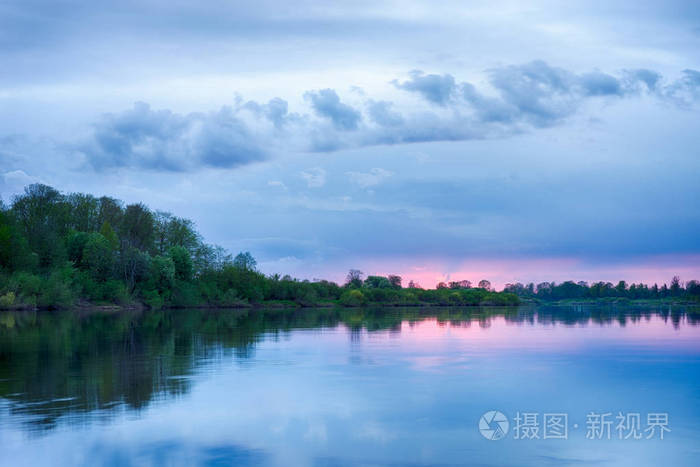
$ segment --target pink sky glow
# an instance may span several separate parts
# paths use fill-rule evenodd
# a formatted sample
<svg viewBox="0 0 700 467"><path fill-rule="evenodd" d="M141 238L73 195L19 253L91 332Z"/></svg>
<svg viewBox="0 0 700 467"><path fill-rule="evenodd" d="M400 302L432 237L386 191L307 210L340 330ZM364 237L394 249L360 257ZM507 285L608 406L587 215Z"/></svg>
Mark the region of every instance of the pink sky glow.
<svg viewBox="0 0 700 467"><path fill-rule="evenodd" d="M522 283L552 281L559 283L568 280L592 282L603 281L615 283L620 280L637 283L642 282L650 285L668 283L675 274L683 281L700 278L700 255L653 256L624 263L593 263L575 258L546 258L498 259L490 260L484 259L466 260L461 262L429 261L422 262L407 260L389 263L371 262L364 267L357 267L367 275L377 275L398 274L402 276L404 287L411 280L418 282L423 288L433 288L441 281L469 280L475 285L482 279L489 280L494 288L501 290L505 284L518 282ZM342 283L344 277L339 279Z"/></svg>

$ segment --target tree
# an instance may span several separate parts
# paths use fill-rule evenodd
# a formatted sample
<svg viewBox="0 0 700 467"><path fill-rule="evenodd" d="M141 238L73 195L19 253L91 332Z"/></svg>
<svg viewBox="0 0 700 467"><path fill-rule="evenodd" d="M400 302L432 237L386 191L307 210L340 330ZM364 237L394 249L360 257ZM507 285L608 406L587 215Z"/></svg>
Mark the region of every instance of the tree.
<svg viewBox="0 0 700 467"><path fill-rule="evenodd" d="M682 286L680 282L680 278L678 276L674 276L672 279L670 288L669 288L671 296L676 297L680 296L682 290Z"/></svg>
<svg viewBox="0 0 700 467"><path fill-rule="evenodd" d="M98 220L98 224L102 225L106 222L118 230L118 226L120 226L124 213L121 201L105 196L99 198Z"/></svg>
<svg viewBox="0 0 700 467"><path fill-rule="evenodd" d="M39 265L43 267L59 266L64 263L67 258L63 238L69 230L70 208L63 195L52 187L40 184L34 184L25 188L24 194L15 197L12 206L12 211L22 234L27 240L29 248L38 255Z"/></svg>
<svg viewBox="0 0 700 467"><path fill-rule="evenodd" d="M154 248L154 219L153 215L145 205L139 203L129 205L126 207L122 221L120 236L126 245L144 251L152 251Z"/></svg>
<svg viewBox="0 0 700 467"><path fill-rule="evenodd" d="M158 255L151 258L150 273L150 277L151 285L162 295L170 294L169 293L174 285L175 275L175 266L171 258Z"/></svg>
<svg viewBox="0 0 700 467"><path fill-rule="evenodd" d="M362 271L355 269L350 269L346 277L346 286L358 288L362 286L362 278L364 274Z"/></svg>
<svg viewBox="0 0 700 467"><path fill-rule="evenodd" d="M484 280L479 281L478 286L480 288L491 291L491 285L490 281L484 279Z"/></svg>
<svg viewBox="0 0 700 467"><path fill-rule="evenodd" d="M104 221L100 229L100 233L107 239L113 251L119 249L119 239L111 225L108 221Z"/></svg>
<svg viewBox="0 0 700 467"><path fill-rule="evenodd" d="M700 282L696 280L691 280L686 283L686 292L688 295L695 296L695 297L700 296Z"/></svg>
<svg viewBox="0 0 700 467"><path fill-rule="evenodd" d="M241 252L234 258L233 262L233 266L241 270L248 271L255 271L257 263L253 257L250 252Z"/></svg>
<svg viewBox="0 0 700 467"><path fill-rule="evenodd" d="M413 289L419 289L422 287L418 283L412 280L410 280L408 286L408 288Z"/></svg>
<svg viewBox="0 0 700 467"><path fill-rule="evenodd" d="M168 256L172 259L175 269L175 278L182 281L190 281L193 276L193 262L187 249L181 246L172 246L168 252Z"/></svg>
<svg viewBox="0 0 700 467"><path fill-rule="evenodd" d="M364 286L368 288L377 288L388 289L393 287L391 283L388 278L380 276L373 276L371 275L366 278L364 282Z"/></svg>
<svg viewBox="0 0 700 467"><path fill-rule="evenodd" d="M70 206L71 213L70 218L70 227L78 231L87 232L96 231L100 225L99 220L99 200L90 194L76 193L72 193L67 197L67 201Z"/></svg>
<svg viewBox="0 0 700 467"><path fill-rule="evenodd" d="M167 212L157 211L154 215L154 231L155 247L158 254L164 254L173 246L180 246L186 248L189 252L194 252L200 243L200 237L194 229L194 223L190 220L177 217Z"/></svg>
<svg viewBox="0 0 700 467"><path fill-rule="evenodd" d="M393 288L397 289L401 289L402 287L402 280L401 276L395 275L389 275L387 278L389 281L392 287Z"/></svg>
<svg viewBox="0 0 700 467"><path fill-rule="evenodd" d="M82 257L82 261L86 267L91 273L94 278L99 281L105 281L111 276L114 266L114 255L112 247L107 239L100 233L95 232L88 235L83 251Z"/></svg>
<svg viewBox="0 0 700 467"><path fill-rule="evenodd" d="M28 243L16 223L11 211L5 211L3 206L0 204L0 270L5 269L9 271L30 270L36 267L38 257L30 251Z"/></svg>
<svg viewBox="0 0 700 467"><path fill-rule="evenodd" d="M625 296L628 287L626 281L622 280L620 280L615 288L616 292L617 292L618 296Z"/></svg>
<svg viewBox="0 0 700 467"><path fill-rule="evenodd" d="M137 283L146 279L150 268L150 257L147 252L143 252L133 247L127 247L121 251L118 260L118 269L120 274L127 286L129 291L133 291Z"/></svg>

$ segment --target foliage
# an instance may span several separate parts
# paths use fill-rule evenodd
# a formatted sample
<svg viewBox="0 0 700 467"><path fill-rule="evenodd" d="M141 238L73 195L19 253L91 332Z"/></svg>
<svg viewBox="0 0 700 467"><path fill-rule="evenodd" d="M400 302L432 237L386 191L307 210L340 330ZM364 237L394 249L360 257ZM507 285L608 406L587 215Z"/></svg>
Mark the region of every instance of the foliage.
<svg viewBox="0 0 700 467"><path fill-rule="evenodd" d="M689 300L700 300L700 287L698 281L690 280L684 286L678 276L673 276L670 287L665 284L649 286L643 283L633 284L628 284L624 281L620 281L615 285L609 282L597 282L590 284L583 282L566 281L559 284L552 282L543 282L536 285L532 283L525 285L520 283L506 284L504 290L525 298L531 298L548 301L567 300L620 300L624 299L633 300L675 299L682 298Z"/></svg>
<svg viewBox="0 0 700 467"><path fill-rule="evenodd" d="M14 292L10 291L5 294L1 296L0 297L0 307L8 307L14 304L15 302L16 297Z"/></svg>
<svg viewBox="0 0 700 467"><path fill-rule="evenodd" d="M364 294L359 290L355 289L351 289L345 291L340 298L340 303L345 306L361 306L366 304L367 300Z"/></svg>

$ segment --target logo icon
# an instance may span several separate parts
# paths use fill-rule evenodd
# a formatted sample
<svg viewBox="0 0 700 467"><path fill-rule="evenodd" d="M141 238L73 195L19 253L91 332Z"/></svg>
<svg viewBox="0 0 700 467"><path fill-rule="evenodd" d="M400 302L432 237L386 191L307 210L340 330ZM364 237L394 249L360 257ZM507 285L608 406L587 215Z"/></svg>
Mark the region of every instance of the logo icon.
<svg viewBox="0 0 700 467"><path fill-rule="evenodd" d="M509 422L506 416L502 413L498 411L488 411L482 415L479 421L479 431L487 440L499 440L505 437L509 430Z"/></svg>

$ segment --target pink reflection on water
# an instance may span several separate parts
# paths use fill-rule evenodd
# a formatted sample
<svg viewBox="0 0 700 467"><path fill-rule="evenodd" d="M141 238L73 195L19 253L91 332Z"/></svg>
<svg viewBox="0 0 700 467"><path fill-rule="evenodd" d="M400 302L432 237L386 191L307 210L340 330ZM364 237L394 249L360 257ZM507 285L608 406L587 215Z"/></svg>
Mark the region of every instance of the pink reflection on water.
<svg viewBox="0 0 700 467"><path fill-rule="evenodd" d="M624 326L616 320L603 323L597 323L590 319L582 323L570 324L546 322L515 322L503 316L493 316L481 321L476 320L461 322L440 321L434 317L412 322L404 321L400 328L400 346L405 347L412 347L424 350L443 350L447 348L460 348L480 350L501 350L584 351L589 347L605 345L633 348L651 348L681 350L692 353L700 353L700 326L689 324L683 316L675 327L670 318L666 319L657 315L639 317L635 322L628 317ZM395 338L396 332L380 332L381 338ZM376 333L372 338L380 338Z"/></svg>

